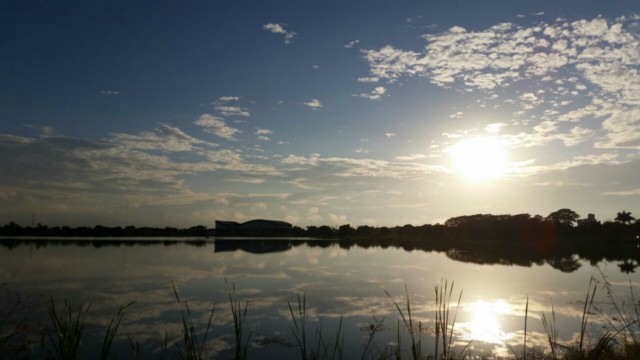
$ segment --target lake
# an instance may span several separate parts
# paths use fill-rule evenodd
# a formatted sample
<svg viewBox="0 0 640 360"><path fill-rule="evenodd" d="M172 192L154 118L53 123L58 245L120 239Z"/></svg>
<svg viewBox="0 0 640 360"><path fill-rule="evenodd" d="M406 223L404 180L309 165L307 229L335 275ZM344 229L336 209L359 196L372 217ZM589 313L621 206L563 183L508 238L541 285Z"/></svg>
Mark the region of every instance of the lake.
<svg viewBox="0 0 640 360"><path fill-rule="evenodd" d="M631 315L640 279L634 272L639 254L631 253L624 261L603 259L595 263L567 253L560 257L523 259L524 249L513 262L504 257L490 261L474 259L474 252L465 250L432 251L388 246L361 246L326 240L292 239L98 239L0 240L0 272L2 313L15 308L4 323L4 332L19 321L28 324L23 332L33 351L38 352L39 326L51 327L46 307L51 298L60 310L66 298L72 304L92 304L87 312L83 348L87 358L95 357L109 322L120 306L133 302L126 310L111 352L121 358L134 358L133 344L141 358L173 358L180 354L183 336L181 312L192 321L198 334L203 336L214 303L212 326L204 349L205 355L228 358L234 355L234 330L229 294L247 310L243 328L245 336L251 335L247 349L248 359L258 359L299 357L289 305L298 313L298 294L306 302L307 338L312 339L319 328L327 343L334 339L338 330L344 342L344 358L377 358L397 345L400 325L400 346L408 357L410 338L394 302L406 313L407 295L410 300L412 322L421 324L422 353L434 354L435 286L452 285L450 324L457 309L453 338L458 352L464 347L473 355L492 354L509 357L513 350L521 352L524 340L525 317L527 313L527 346L548 350L547 335L541 321L542 312L550 320L553 307L560 343L569 343L579 337L585 299L592 276L596 279L597 289L586 332L591 338L603 333L603 326L619 325L620 316L614 311L605 284L620 308ZM177 290L181 303L177 302L173 287ZM371 345L366 345L374 327ZM189 306L190 316L186 314L185 303Z"/></svg>

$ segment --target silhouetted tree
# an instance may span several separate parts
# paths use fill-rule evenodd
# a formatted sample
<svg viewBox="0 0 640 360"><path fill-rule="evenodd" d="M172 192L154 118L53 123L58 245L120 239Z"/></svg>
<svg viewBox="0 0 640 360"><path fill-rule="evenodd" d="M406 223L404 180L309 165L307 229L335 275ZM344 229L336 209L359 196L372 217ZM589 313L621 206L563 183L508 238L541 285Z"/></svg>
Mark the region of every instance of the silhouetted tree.
<svg viewBox="0 0 640 360"><path fill-rule="evenodd" d="M581 216L572 210L567 208L563 208L549 214L546 218L546 220L551 221L556 224L572 226Z"/></svg>
<svg viewBox="0 0 640 360"><path fill-rule="evenodd" d="M627 212L623 210L623 211L617 213L617 217L616 215L615 221L625 224L628 224L632 222L632 221L636 219L632 216L631 217L631 212Z"/></svg>

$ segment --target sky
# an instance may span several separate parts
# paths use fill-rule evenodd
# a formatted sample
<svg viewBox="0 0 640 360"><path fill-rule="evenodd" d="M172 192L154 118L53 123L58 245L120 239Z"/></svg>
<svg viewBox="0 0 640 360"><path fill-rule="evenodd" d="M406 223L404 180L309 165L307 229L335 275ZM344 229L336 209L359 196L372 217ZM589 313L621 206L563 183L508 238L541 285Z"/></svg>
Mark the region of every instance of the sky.
<svg viewBox="0 0 640 360"><path fill-rule="evenodd" d="M347 224L381 226L436 224L455 216L483 213L546 215L561 208L571 208L583 217L593 212L598 220L612 220L621 209L640 215L640 9L638 1L391 1L387 0L259 1L24 1L0 1L0 210L0 223L88 226L213 226L215 220L245 221L256 218L284 220L298 226Z"/></svg>

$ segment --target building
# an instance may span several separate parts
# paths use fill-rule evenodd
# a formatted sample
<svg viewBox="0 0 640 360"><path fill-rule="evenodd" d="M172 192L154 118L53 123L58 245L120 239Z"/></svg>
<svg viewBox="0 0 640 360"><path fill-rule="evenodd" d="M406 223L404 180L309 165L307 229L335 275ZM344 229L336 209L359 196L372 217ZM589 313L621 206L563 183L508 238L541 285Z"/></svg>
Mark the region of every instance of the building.
<svg viewBox="0 0 640 360"><path fill-rule="evenodd" d="M578 226L585 226L599 223L596 219L594 214L589 213L586 219L579 219L578 222Z"/></svg>
<svg viewBox="0 0 640 360"><path fill-rule="evenodd" d="M239 223L234 221L215 221L215 229L214 234L217 236L284 236L290 233L292 225L286 222L282 221L259 219L255 219L243 223Z"/></svg>

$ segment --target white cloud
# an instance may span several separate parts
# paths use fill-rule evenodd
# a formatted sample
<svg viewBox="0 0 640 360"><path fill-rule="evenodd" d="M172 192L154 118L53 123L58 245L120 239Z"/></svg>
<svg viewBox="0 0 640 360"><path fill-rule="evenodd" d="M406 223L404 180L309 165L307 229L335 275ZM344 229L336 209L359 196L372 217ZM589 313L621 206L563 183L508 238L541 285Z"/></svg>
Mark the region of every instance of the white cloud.
<svg viewBox="0 0 640 360"><path fill-rule="evenodd" d="M342 225L346 223L347 223L347 216L345 215L341 215L330 213L328 213L330 222L334 225Z"/></svg>
<svg viewBox="0 0 640 360"><path fill-rule="evenodd" d="M318 156L313 155L308 157L292 155L288 155L287 157L281 160L282 165L283 164L292 165L304 165L317 166L318 164Z"/></svg>
<svg viewBox="0 0 640 360"><path fill-rule="evenodd" d="M250 115L249 111L245 108L239 106L219 105L215 105L214 108L217 111L223 116L226 117L236 116L245 117L249 117Z"/></svg>
<svg viewBox="0 0 640 360"><path fill-rule="evenodd" d="M148 150L157 150L167 152L185 152L193 150L194 145L206 145L210 147L214 147L219 145L213 143L209 143L190 136L178 128L167 124L161 124L153 132L145 131L137 135L118 133L111 134L111 141L119 145L133 149Z"/></svg>
<svg viewBox="0 0 640 360"><path fill-rule="evenodd" d="M498 123L492 123L485 126L485 131L490 134L498 134L502 131L500 130L508 124L500 122Z"/></svg>
<svg viewBox="0 0 640 360"><path fill-rule="evenodd" d="M216 111L223 117L249 117L250 113L247 108L238 105L233 103L239 102L241 98L237 96L222 96L217 99L211 103Z"/></svg>
<svg viewBox="0 0 640 360"><path fill-rule="evenodd" d="M380 81L379 77L372 76L370 77L361 77L357 78L358 83L359 82L366 83L376 83Z"/></svg>
<svg viewBox="0 0 640 360"><path fill-rule="evenodd" d="M455 113L450 115L449 118L460 118L465 114L463 113L465 112L459 111Z"/></svg>
<svg viewBox="0 0 640 360"><path fill-rule="evenodd" d="M599 17L568 22L562 18L549 23L543 21L531 26L522 26L512 23L501 23L476 32L455 26L443 32L423 35L426 43L423 51L402 50L392 45L362 51L364 59L369 64L369 77L395 82L402 77L422 76L437 86L457 88L464 93L480 90L489 96L484 99L502 101L514 107L512 123L523 129L521 133L510 137L517 146L537 146L560 140L565 147L588 142L595 148L640 149L640 40L632 29L640 27L638 18L626 17L610 20ZM560 125L567 122L580 122L579 126L568 127ZM457 112L451 118L462 116L462 112Z"/></svg>
<svg viewBox="0 0 640 360"><path fill-rule="evenodd" d="M422 154L416 153L418 154L414 154L405 156L399 156L395 157L396 160L401 161L411 161L423 159L428 157L424 154Z"/></svg>
<svg viewBox="0 0 640 360"><path fill-rule="evenodd" d="M236 140L235 135L242 132L238 129L234 128L227 125L226 124L223 119L214 116L209 114L203 114L193 123L204 128L203 131L213 134L228 140Z"/></svg>
<svg viewBox="0 0 640 360"><path fill-rule="evenodd" d="M640 188L636 188L638 189L633 189L629 190L619 191L605 192L600 195L611 196L639 196L640 194Z"/></svg>
<svg viewBox="0 0 640 360"><path fill-rule="evenodd" d="M263 25L263 29L276 34L280 34L284 35L284 43L289 44L297 34L298 33L296 33L292 31L286 31L284 25L284 24L273 23L270 23Z"/></svg>
<svg viewBox="0 0 640 360"><path fill-rule="evenodd" d="M308 102L306 102L303 104L314 110L316 110L322 107L323 106L320 101L316 99L313 99Z"/></svg>
<svg viewBox="0 0 640 360"><path fill-rule="evenodd" d="M360 42L357 38L356 40L354 40L344 45L345 48L354 48L352 47Z"/></svg>
<svg viewBox="0 0 640 360"><path fill-rule="evenodd" d="M384 134L387 138L389 138L397 136L397 134L396 133L388 132Z"/></svg>
<svg viewBox="0 0 640 360"><path fill-rule="evenodd" d="M369 93L354 94L353 96L364 98L372 100L379 100L386 93L386 89L382 86L378 86L373 90Z"/></svg>
<svg viewBox="0 0 640 360"><path fill-rule="evenodd" d="M258 135L266 135L273 134L273 132L271 130L267 129L256 128L255 134Z"/></svg>

